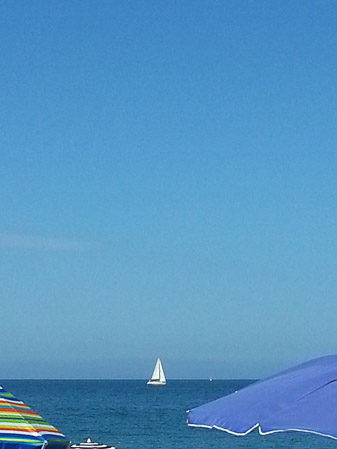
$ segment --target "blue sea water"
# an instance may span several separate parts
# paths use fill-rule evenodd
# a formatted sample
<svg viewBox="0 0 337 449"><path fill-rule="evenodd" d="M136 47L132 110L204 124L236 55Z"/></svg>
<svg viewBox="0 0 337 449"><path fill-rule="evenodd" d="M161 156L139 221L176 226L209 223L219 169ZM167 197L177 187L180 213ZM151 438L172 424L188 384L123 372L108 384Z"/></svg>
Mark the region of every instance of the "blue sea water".
<svg viewBox="0 0 337 449"><path fill-rule="evenodd" d="M165 387L148 387L145 380L2 380L1 385L26 403L76 443L83 441L87 438L103 443L114 445L119 449L238 449L281 449L285 448L306 449L337 448L337 441L314 435L291 432L260 437L256 431L245 437L236 437L221 431L195 428L189 428L186 423L186 410L230 393L247 385L250 381L228 380L169 380Z"/></svg>

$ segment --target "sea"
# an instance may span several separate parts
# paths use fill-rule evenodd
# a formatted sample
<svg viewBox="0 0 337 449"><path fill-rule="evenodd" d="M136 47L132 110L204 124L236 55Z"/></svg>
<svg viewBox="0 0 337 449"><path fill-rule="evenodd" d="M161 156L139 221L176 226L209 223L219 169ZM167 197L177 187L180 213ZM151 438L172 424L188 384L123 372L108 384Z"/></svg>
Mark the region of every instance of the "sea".
<svg viewBox="0 0 337 449"><path fill-rule="evenodd" d="M115 446L118 449L255 449L293 448L306 449L337 448L337 441L316 435L294 432L289 432L265 436L261 436L255 431L244 437L233 436L222 431L188 427L186 423L186 410L195 407L233 392L249 384L250 380L173 380L168 380L165 387L146 386L146 380L2 380L1 385L36 411L68 437L75 444L90 438L94 441Z"/></svg>

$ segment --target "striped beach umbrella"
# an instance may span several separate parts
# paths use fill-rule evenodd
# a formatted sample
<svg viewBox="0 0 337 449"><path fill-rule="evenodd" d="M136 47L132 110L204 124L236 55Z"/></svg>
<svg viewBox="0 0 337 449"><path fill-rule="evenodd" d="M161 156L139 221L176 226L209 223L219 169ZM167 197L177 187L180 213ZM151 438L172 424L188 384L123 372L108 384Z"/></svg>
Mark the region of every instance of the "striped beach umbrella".
<svg viewBox="0 0 337 449"><path fill-rule="evenodd" d="M14 397L11 393L7 392L0 386L0 449L27 449L34 448L39 449L48 447L48 449L66 449L69 444L64 435L40 416L22 401Z"/></svg>

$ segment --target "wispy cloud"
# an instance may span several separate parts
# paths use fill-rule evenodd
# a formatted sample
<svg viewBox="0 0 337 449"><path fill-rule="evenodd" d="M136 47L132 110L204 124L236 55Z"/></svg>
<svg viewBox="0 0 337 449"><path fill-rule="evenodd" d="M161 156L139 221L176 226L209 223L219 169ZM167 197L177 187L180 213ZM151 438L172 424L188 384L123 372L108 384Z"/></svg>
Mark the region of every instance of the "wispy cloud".
<svg viewBox="0 0 337 449"><path fill-rule="evenodd" d="M6 233L0 232L0 248L6 248L26 250L58 251L76 251L89 250L97 248L97 243L90 241L86 241L62 238L56 238L37 235L26 235L11 233Z"/></svg>

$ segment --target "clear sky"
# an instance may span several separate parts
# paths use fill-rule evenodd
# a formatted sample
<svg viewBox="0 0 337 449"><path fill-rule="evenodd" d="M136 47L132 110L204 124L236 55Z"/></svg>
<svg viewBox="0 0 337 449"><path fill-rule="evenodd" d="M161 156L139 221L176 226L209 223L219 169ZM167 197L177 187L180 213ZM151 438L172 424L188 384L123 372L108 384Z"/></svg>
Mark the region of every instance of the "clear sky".
<svg viewBox="0 0 337 449"><path fill-rule="evenodd" d="M71 0L4 0L0 2L0 224L1 378L149 378L157 355L161 357L168 378L222 378L259 377L319 355L337 353L337 2L333 0L239 0Z"/></svg>

